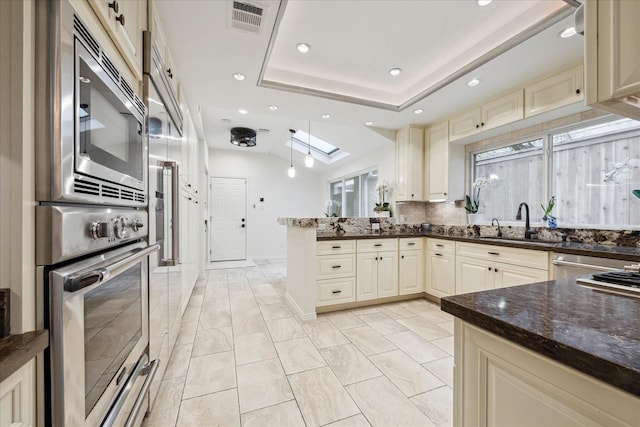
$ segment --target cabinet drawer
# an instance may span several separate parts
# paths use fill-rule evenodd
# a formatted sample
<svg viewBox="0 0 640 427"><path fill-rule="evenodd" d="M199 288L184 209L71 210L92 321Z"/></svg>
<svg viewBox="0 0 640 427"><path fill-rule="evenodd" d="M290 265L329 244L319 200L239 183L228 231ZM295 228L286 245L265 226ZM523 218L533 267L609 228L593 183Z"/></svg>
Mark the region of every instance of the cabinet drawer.
<svg viewBox="0 0 640 427"><path fill-rule="evenodd" d="M522 266L535 268L543 270L548 270L548 253L545 251L539 251L527 249L523 249L500 246L478 244L463 242L456 242L456 255L468 256Z"/></svg>
<svg viewBox="0 0 640 427"><path fill-rule="evenodd" d="M387 239L375 239L357 240L357 252L369 252L390 251L397 250L398 244L398 238L389 238Z"/></svg>
<svg viewBox="0 0 640 427"><path fill-rule="evenodd" d="M333 240L331 241L321 241L317 242L317 255L343 254L348 253L355 253L356 247L356 240Z"/></svg>
<svg viewBox="0 0 640 427"><path fill-rule="evenodd" d="M433 251L445 253L453 253L455 250L455 241L449 240L439 239L427 238L427 246L428 250Z"/></svg>
<svg viewBox="0 0 640 427"><path fill-rule="evenodd" d="M415 238L402 238L398 239L399 243L399 250L422 250L424 243L424 238L420 237Z"/></svg>
<svg viewBox="0 0 640 427"><path fill-rule="evenodd" d="M317 280L317 302L316 306L322 306L343 303L351 302L355 301L355 278L352 277L348 278L327 280Z"/></svg>
<svg viewBox="0 0 640 427"><path fill-rule="evenodd" d="M351 276L355 275L355 255L338 255L334 256L328 255L317 257L318 268L317 273L317 279L324 279Z"/></svg>

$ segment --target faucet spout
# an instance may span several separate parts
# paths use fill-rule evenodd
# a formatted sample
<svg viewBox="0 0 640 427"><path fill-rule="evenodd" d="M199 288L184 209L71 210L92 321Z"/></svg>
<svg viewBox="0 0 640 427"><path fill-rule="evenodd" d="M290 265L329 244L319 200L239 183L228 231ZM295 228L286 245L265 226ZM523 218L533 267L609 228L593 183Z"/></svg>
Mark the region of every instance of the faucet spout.
<svg viewBox="0 0 640 427"><path fill-rule="evenodd" d="M500 226L498 219L494 217L491 224L493 226L495 221L496 225L497 223L497 237L502 237L502 234Z"/></svg>
<svg viewBox="0 0 640 427"><path fill-rule="evenodd" d="M533 235L537 234L537 231L533 231L530 226L529 206L526 202L522 202L519 206L517 212L515 220L521 220L522 218L521 212L523 205L525 208L525 239L531 239Z"/></svg>

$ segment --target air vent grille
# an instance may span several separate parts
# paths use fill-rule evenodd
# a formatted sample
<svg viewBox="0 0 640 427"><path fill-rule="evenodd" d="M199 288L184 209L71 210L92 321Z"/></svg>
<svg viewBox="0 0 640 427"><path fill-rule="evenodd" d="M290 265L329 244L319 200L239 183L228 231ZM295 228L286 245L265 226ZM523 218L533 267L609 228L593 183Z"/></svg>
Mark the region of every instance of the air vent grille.
<svg viewBox="0 0 640 427"><path fill-rule="evenodd" d="M82 23L77 16L74 15L74 28L79 36L80 36L90 50L92 50L96 57L100 57L100 46Z"/></svg>
<svg viewBox="0 0 640 427"><path fill-rule="evenodd" d="M102 57L102 62L105 69L116 84L120 82L120 73L111 61L107 56L103 54Z"/></svg>
<svg viewBox="0 0 640 427"><path fill-rule="evenodd" d="M252 32L258 33L261 31L264 9L263 7L259 7L253 4L234 1L233 4L231 21L232 23L232 27Z"/></svg>
<svg viewBox="0 0 640 427"><path fill-rule="evenodd" d="M132 89L128 83L124 80L121 80L121 87L127 96L132 100L134 99L135 95L134 91Z"/></svg>
<svg viewBox="0 0 640 427"><path fill-rule="evenodd" d="M111 199L128 202L120 202L120 204L131 204L130 202L134 202L133 204L144 204L146 201L146 197L143 192L134 190L129 188L122 188L116 185L110 185L85 178L81 180L77 178L74 182L74 193L92 196L91 198L98 200Z"/></svg>

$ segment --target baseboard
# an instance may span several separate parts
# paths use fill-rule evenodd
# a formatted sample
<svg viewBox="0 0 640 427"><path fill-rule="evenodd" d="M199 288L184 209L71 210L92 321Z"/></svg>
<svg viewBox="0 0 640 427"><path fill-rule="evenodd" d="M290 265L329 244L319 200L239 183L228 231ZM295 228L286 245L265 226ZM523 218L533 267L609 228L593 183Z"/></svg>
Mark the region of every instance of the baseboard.
<svg viewBox="0 0 640 427"><path fill-rule="evenodd" d="M316 308L317 313L325 313L335 311L357 308L394 302L398 302L424 298L432 301L431 295L422 292L419 293L374 299L369 300L352 302L327 306L321 306Z"/></svg>
<svg viewBox="0 0 640 427"><path fill-rule="evenodd" d="M302 310L295 301L290 295L289 293L285 293L284 298L288 305L300 319L304 322L318 320L315 312L310 313L306 313L302 311Z"/></svg>

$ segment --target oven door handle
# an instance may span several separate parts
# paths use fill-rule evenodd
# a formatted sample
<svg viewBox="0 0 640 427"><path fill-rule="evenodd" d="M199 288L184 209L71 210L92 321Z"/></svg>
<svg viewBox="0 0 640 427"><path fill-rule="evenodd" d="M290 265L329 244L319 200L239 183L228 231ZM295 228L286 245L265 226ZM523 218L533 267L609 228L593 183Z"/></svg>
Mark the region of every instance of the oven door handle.
<svg viewBox="0 0 640 427"><path fill-rule="evenodd" d="M621 268L614 268L597 265L588 264L566 261L557 259L553 259L552 262L553 265L563 266L567 266L580 267L590 269L608 271L614 271L621 270Z"/></svg>
<svg viewBox="0 0 640 427"><path fill-rule="evenodd" d="M159 250L160 244L155 244L149 247L132 250L132 254L107 266L82 272L66 277L63 283L63 289L67 292L76 292L85 288L102 283L107 280L118 275L138 262L142 258L150 254Z"/></svg>

